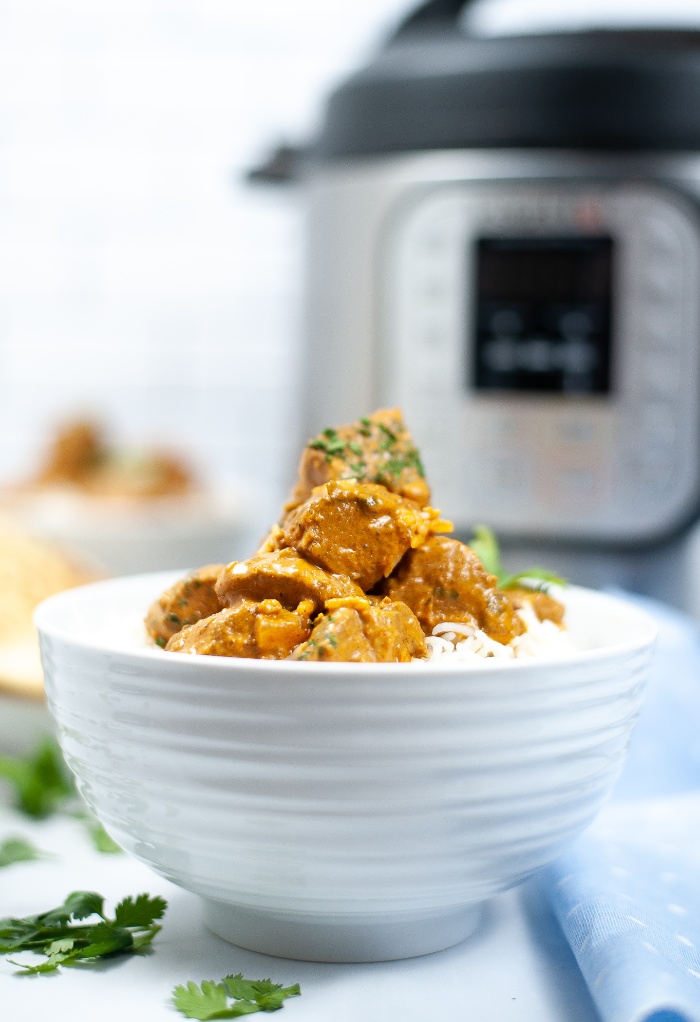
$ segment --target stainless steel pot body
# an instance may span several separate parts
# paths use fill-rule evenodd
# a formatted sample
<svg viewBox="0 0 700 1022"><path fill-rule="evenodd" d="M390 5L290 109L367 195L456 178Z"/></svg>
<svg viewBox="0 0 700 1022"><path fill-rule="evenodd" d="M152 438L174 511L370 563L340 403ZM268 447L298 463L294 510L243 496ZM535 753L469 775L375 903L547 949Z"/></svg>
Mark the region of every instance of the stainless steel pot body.
<svg viewBox="0 0 700 1022"><path fill-rule="evenodd" d="M474 524L485 521L497 528L516 568L535 556L585 585L623 585L688 607L698 599L686 576L700 501L700 158L696 153L608 153L526 149L469 149L355 158L320 166L307 177L308 225L307 290L302 416L304 438L333 423L349 421L380 405L400 404L421 448L437 502L465 537ZM476 393L462 372L469 359L473 282L463 256L476 236L614 236L617 254L612 285L615 323L610 393L592 395Z"/></svg>

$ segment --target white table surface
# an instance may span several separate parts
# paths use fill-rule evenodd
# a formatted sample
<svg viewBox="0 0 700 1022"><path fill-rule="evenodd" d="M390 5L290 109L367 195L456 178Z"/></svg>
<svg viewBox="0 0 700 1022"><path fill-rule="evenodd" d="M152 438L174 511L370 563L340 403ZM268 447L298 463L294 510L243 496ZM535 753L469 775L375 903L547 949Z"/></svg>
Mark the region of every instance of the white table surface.
<svg viewBox="0 0 700 1022"><path fill-rule="evenodd" d="M31 977L15 975L16 969L0 956L0 1001L2 1018L19 1022L85 1022L170 1022L183 1017L168 1003L175 984L213 979L241 971L248 978L301 984L302 996L286 1002L279 1022L424 1022L601 1022L567 944L533 883L495 898L486 906L481 926L471 938L448 951L404 961L363 965L318 964L277 959L240 949L211 934L202 924L197 897L170 884L125 854L98 854L81 824L63 816L37 823L6 807L0 805L0 841L10 836L23 836L55 857L44 861L16 864L0 869L0 916L24 916L57 907L72 890L94 890L105 896L109 911L123 897L144 892L163 895L170 904L150 955L122 957L96 966L60 970L59 975Z"/></svg>

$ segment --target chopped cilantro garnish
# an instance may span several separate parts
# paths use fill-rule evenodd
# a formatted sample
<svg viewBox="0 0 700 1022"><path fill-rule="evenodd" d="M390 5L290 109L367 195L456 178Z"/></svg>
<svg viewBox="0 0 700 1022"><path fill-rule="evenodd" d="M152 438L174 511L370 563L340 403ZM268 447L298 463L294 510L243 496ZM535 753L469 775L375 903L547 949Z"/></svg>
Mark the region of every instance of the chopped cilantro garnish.
<svg viewBox="0 0 700 1022"><path fill-rule="evenodd" d="M362 445L354 440L343 441L334 428L324 429L321 434L309 442L309 448L323 451L328 463L337 458L346 462L347 469L343 470L341 477L346 478L348 471L356 478L372 478L379 482L391 478L395 484L405 470L411 468L423 477L424 472L418 451L411 445L401 441L400 436L404 431L399 422L393 429L383 423L374 423L367 417L359 419L358 433L364 437L372 437L374 428L379 452L386 460L376 468L372 468L374 452L363 449ZM402 451L402 446L406 446L408 450Z"/></svg>
<svg viewBox="0 0 700 1022"><path fill-rule="evenodd" d="M424 468L418 451L416 448L411 448L406 455L407 466L412 467L416 470L421 477L425 476Z"/></svg>
<svg viewBox="0 0 700 1022"><path fill-rule="evenodd" d="M407 467L405 461L398 458L391 458L384 463L382 467L382 473L386 472L393 477L396 482L399 479L402 472Z"/></svg>
<svg viewBox="0 0 700 1022"><path fill-rule="evenodd" d="M233 1018L262 1011L268 1012L280 1009L287 998L300 995L301 991L298 983L287 987L274 983L270 979L249 980L238 974L225 976L219 983L206 979L199 985L191 981L184 985L174 987L172 998L175 1008L187 1018L208 1022L208 1020Z"/></svg>
<svg viewBox="0 0 700 1022"><path fill-rule="evenodd" d="M384 424L380 422L379 428L383 435L380 440L379 446L381 450L389 450L396 444L397 440L396 434Z"/></svg>
<svg viewBox="0 0 700 1022"><path fill-rule="evenodd" d="M322 436L311 441L308 446L313 449L321 450L325 453L327 462L329 462L336 456L342 455L346 445L338 436L336 430L332 429L327 429L323 431Z"/></svg>

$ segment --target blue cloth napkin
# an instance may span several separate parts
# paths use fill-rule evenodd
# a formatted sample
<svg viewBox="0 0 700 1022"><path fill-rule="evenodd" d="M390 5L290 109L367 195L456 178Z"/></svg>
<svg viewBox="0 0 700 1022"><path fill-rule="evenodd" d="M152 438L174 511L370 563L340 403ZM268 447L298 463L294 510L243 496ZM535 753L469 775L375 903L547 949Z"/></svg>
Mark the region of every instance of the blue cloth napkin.
<svg viewBox="0 0 700 1022"><path fill-rule="evenodd" d="M594 824L542 876L542 882L603 1019L608 1022L700 1022L700 630L688 617L653 601L627 596L641 604L657 619L660 629L644 706L632 740L628 760L612 798Z"/></svg>

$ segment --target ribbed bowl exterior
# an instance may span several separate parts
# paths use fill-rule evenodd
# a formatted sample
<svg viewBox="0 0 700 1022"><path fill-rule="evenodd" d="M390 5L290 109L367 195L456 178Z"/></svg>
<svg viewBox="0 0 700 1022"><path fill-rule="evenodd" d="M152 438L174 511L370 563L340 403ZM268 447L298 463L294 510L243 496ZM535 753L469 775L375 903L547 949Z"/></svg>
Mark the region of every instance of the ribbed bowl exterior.
<svg viewBox="0 0 700 1022"><path fill-rule="evenodd" d="M89 805L120 845L164 876L211 901L283 912L380 915L409 911L428 912L475 904L517 883L548 862L594 817L620 770L641 702L654 631L647 617L622 603L581 590L575 592L589 617L616 609L630 636L613 647L563 659L480 666L312 664L252 661L178 655L82 639L101 612L130 603L141 613L165 585L158 575L102 583L48 600L37 614L49 704L66 758Z"/></svg>

